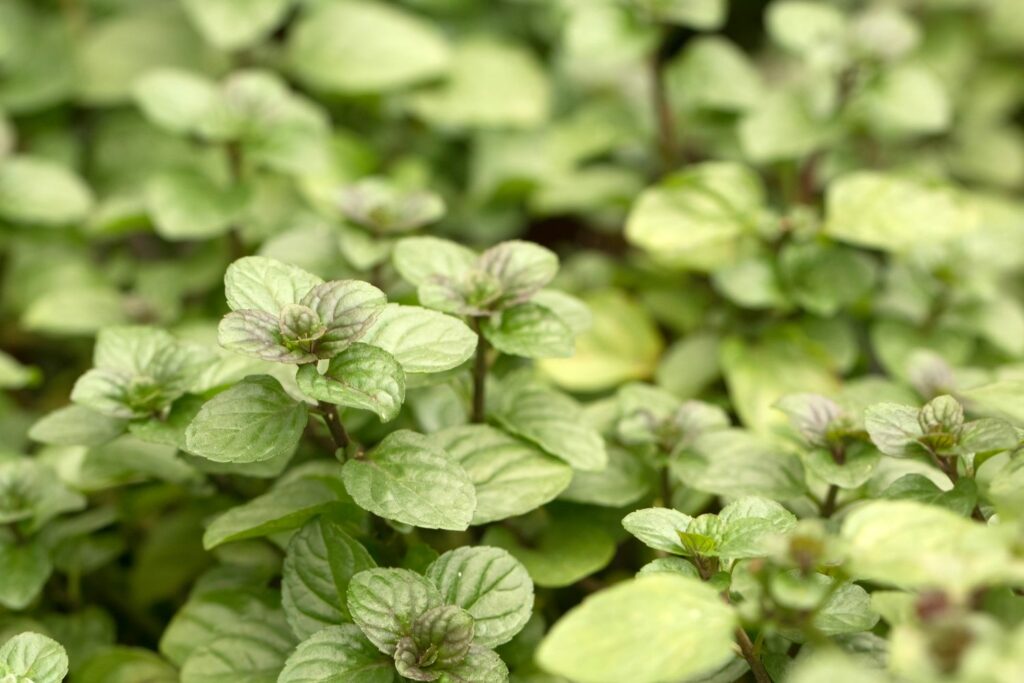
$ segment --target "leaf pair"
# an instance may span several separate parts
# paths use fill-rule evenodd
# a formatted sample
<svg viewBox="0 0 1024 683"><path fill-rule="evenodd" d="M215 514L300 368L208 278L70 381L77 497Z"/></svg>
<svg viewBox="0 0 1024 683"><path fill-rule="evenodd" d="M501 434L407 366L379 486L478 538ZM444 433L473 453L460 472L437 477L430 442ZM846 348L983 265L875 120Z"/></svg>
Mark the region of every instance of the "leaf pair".
<svg viewBox="0 0 1024 683"><path fill-rule="evenodd" d="M362 337L384 309L386 298L382 292L368 283L351 280L325 282L299 268L263 257L246 257L233 263L225 274L225 288L229 306L232 310L219 324L219 340L224 347L248 355L274 362L304 364L336 356Z"/></svg>
<svg viewBox="0 0 1024 683"><path fill-rule="evenodd" d="M912 454L930 452L940 456L952 456L987 453L1015 448L1020 440L1015 430L1008 422L995 418L984 418L968 422L965 421L963 408L955 398L943 394L920 408L892 403L879 403L868 408L865 414L865 424L871 439L882 452L893 457L905 457Z"/></svg>
<svg viewBox="0 0 1024 683"><path fill-rule="evenodd" d="M460 315L482 318L481 331L490 343L501 352L531 358L571 356L575 336L589 325L589 318L578 302L564 294L544 295L541 290L554 278L558 268L558 257L546 248L524 241L503 242L478 255L470 249L449 241L431 237L405 238L396 244L393 255L395 267L405 279L416 286L420 303L429 308Z"/></svg>
<svg viewBox="0 0 1024 683"><path fill-rule="evenodd" d="M180 341L169 333L156 328L136 326L105 328L98 333L94 355L94 367L79 378L72 391L71 400L108 417L129 419L153 416L167 409L172 402L186 393L198 379L200 372L214 360L212 353L201 346Z"/></svg>
<svg viewBox="0 0 1024 683"><path fill-rule="evenodd" d="M334 577L338 591L347 588L347 603L335 608L331 618L347 621L349 615L356 625L344 624L316 631L301 644L286 664L279 681L283 683L345 679L361 671L372 680L391 681L392 671L415 681L507 681L508 670L492 648L509 641L524 627L532 611L533 587L526 570L505 551L494 548L461 548L444 554L428 567L424 576L406 569L359 568L373 562L358 543L347 537L341 545L324 537L324 546ZM303 571L303 562L297 554L290 574L286 566L286 579ZM334 560L342 550L347 561ZM324 591L333 593L335 586L324 585ZM315 572L315 565L304 568Z"/></svg>
<svg viewBox="0 0 1024 683"><path fill-rule="evenodd" d="M728 560L761 557L769 554L771 541L776 537L785 534L796 526L796 517L777 502L757 497L745 497L725 506L718 515L706 514L695 518L673 509L651 508L630 513L622 520L625 529L651 548L686 557L712 557Z"/></svg>

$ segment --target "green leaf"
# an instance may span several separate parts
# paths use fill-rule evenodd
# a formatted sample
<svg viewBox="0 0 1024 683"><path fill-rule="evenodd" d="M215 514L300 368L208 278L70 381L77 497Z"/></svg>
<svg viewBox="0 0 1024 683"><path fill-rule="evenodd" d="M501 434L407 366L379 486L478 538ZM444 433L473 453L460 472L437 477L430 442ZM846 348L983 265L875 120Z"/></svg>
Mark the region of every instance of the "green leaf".
<svg viewBox="0 0 1024 683"><path fill-rule="evenodd" d="M966 389L960 394L965 400L974 412L1001 418L1008 420L1018 427L1024 426L1024 381L1012 379L1003 379L997 381Z"/></svg>
<svg viewBox="0 0 1024 683"><path fill-rule="evenodd" d="M742 149L747 159L756 163L761 163L796 160L805 157L829 142L831 130L819 115L815 116L814 105L803 93L778 90L767 94L760 102L741 119L737 130Z"/></svg>
<svg viewBox="0 0 1024 683"><path fill-rule="evenodd" d="M203 539L204 547L209 550L225 543L265 536L303 526L309 519L332 508L343 508L346 501L339 482L325 477L302 477L282 483L270 491L226 512L212 522L205 532Z"/></svg>
<svg viewBox="0 0 1024 683"><path fill-rule="evenodd" d="M324 373L320 374L314 364L301 366L296 376L299 388L308 396L316 400L371 411L378 415L382 422L389 422L398 416L405 399L405 373L401 366L388 352L378 347L357 342L331 359Z"/></svg>
<svg viewBox="0 0 1024 683"><path fill-rule="evenodd" d="M471 648L474 638L474 621L467 611L453 605L444 605L428 610L419 616L413 624L408 636L399 641L394 657L396 669L402 676L415 680L434 678L440 671L449 670L463 661Z"/></svg>
<svg viewBox="0 0 1024 683"><path fill-rule="evenodd" d="M306 639L324 628L342 623L350 620L346 604L346 596L350 580L358 572L375 567L376 563L363 546L345 532L343 525L327 517L319 517L308 522L289 542L283 568L282 589L282 605L292 630L299 639Z"/></svg>
<svg viewBox="0 0 1024 683"><path fill-rule="evenodd" d="M865 118L869 127L881 136L909 136L938 134L949 128L953 117L952 103L942 80L930 69L924 66L911 64L900 64L881 72L878 79L865 89L856 100L855 105Z"/></svg>
<svg viewBox="0 0 1024 683"><path fill-rule="evenodd" d="M289 347L281 331L281 321L277 316L258 310L242 310L231 312L224 316L218 326L218 341L224 348L245 355L268 361L293 364L311 363L317 360L317 356L309 350L300 346Z"/></svg>
<svg viewBox="0 0 1024 683"><path fill-rule="evenodd" d="M928 243L939 244L953 240L975 230L979 222L979 214L968 198L950 188L872 171L857 171L840 177L830 183L826 197L826 233L838 240L860 246L895 252L905 252L918 244L922 235L927 235Z"/></svg>
<svg viewBox="0 0 1024 683"><path fill-rule="evenodd" d="M854 250L837 246L824 246L812 244L791 245L782 251L780 264L783 278L788 292L800 306L813 313L824 316L830 316L866 295L875 283L876 266L869 256Z"/></svg>
<svg viewBox="0 0 1024 683"><path fill-rule="evenodd" d="M382 178L365 178L343 190L339 200L341 211L349 220L377 233L386 234L410 231L437 220L444 214L445 206L443 199L437 194L422 190L404 190Z"/></svg>
<svg viewBox="0 0 1024 683"><path fill-rule="evenodd" d="M491 650L475 645L470 648L469 652L464 660L445 671L438 680L442 683L504 683L509 680L509 673L507 667L498 654Z"/></svg>
<svg viewBox="0 0 1024 683"><path fill-rule="evenodd" d="M11 610L23 610L36 599L52 573L52 563L47 549L36 540L20 543L0 537L0 573L4 578L0 585L0 605ZM0 661L2 661L2 650L0 650Z"/></svg>
<svg viewBox="0 0 1024 683"><path fill-rule="evenodd" d="M90 657L78 671L75 678L82 683L135 683L142 680L148 683L179 683L178 671L173 666L151 651L140 648L119 647L105 649Z"/></svg>
<svg viewBox="0 0 1024 683"><path fill-rule="evenodd" d="M713 30L721 28L726 19L728 7L727 0L632 0L633 4L638 5L661 21L691 27L698 30Z"/></svg>
<svg viewBox="0 0 1024 683"><path fill-rule="evenodd" d="M79 222L85 219L93 204L93 197L89 189L82 180L64 167L48 160L27 156L15 156L0 160L0 218L19 223L26 223L47 226L59 226Z"/></svg>
<svg viewBox="0 0 1024 683"><path fill-rule="evenodd" d="M218 97L216 86L208 79L195 73L174 69L155 69L146 74L136 82L133 91L134 99L142 111L151 121L168 130L179 133L190 133L198 130L215 105Z"/></svg>
<svg viewBox="0 0 1024 683"><path fill-rule="evenodd" d="M736 559L762 557L772 553L772 541L793 529L797 523L797 517L774 501L754 496L750 496L735 501L725 506L718 514L720 534L717 540L717 556L726 559Z"/></svg>
<svg viewBox="0 0 1024 683"><path fill-rule="evenodd" d="M684 547L680 539L680 533L686 531L693 521L692 517L676 510L665 508L650 508L635 511L627 515L622 521L623 528L650 548L678 555L688 555L689 551Z"/></svg>
<svg viewBox="0 0 1024 683"><path fill-rule="evenodd" d="M700 436L692 446L670 462L672 472L689 486L703 492L733 496L760 495L783 500L800 496L804 492L803 471L799 460L754 434L738 429L728 429L709 432Z"/></svg>
<svg viewBox="0 0 1024 683"><path fill-rule="evenodd" d="M917 447L917 440L923 436L922 428L918 420L918 408L892 403L878 403L867 408L865 412L865 426L872 441L882 453L894 457L904 457L913 453L921 453L924 451Z"/></svg>
<svg viewBox="0 0 1024 683"><path fill-rule="evenodd" d="M37 368L23 365L7 353L0 351L0 388L7 389L20 389L38 383L41 376Z"/></svg>
<svg viewBox="0 0 1024 683"><path fill-rule="evenodd" d="M274 639L268 639L264 628L239 628L237 633L220 637L193 650L181 668L181 683L220 683L226 679L246 683L269 683L276 680L293 645L289 639L283 638L276 632Z"/></svg>
<svg viewBox="0 0 1024 683"><path fill-rule="evenodd" d="M391 659L380 652L353 623L323 629L301 643L287 661L276 683L392 683L394 679L394 665Z"/></svg>
<svg viewBox="0 0 1024 683"><path fill-rule="evenodd" d="M127 420L107 416L82 406L72 404L56 410L39 419L29 430L29 437L38 442L51 445L69 445L96 446L110 441L125 432Z"/></svg>
<svg viewBox="0 0 1024 683"><path fill-rule="evenodd" d="M776 43L785 48L814 62L832 65L842 57L842 47L845 41L846 21L843 15L837 8L808 0L781 0L772 4L766 17L766 27L769 34Z"/></svg>
<svg viewBox="0 0 1024 683"><path fill-rule="evenodd" d="M691 562L680 557L662 557L649 562L638 570L637 576L644 576L652 574L661 573L678 574L686 577L699 578L698 570Z"/></svg>
<svg viewBox="0 0 1024 683"><path fill-rule="evenodd" d="M532 303L524 303L502 311L483 321L482 333L495 348L503 353L530 358L568 357L572 355L574 343L572 331L555 313L543 306Z"/></svg>
<svg viewBox="0 0 1024 683"><path fill-rule="evenodd" d="M576 470L572 472L572 480L568 488L560 495L560 499L579 503L613 507L623 507L635 502L648 493L651 488L651 470L628 449L612 444L606 444L608 463L603 470L596 472Z"/></svg>
<svg viewBox="0 0 1024 683"><path fill-rule="evenodd" d="M265 589L229 588L195 593L175 615L163 633L159 646L161 653L177 666L189 666L194 656L197 660L190 665L197 667L197 680L209 679L206 674L229 676L228 672L218 667L230 667L235 663L229 653L236 644L240 651L248 651L247 655L238 658L238 666L246 666L250 660L256 670L252 679L245 678L249 672L235 671L241 680L265 681L269 671L260 672L258 668L277 666L268 679L273 682L284 661L285 655L294 645L295 641L278 604L279 600L276 594ZM253 653L260 645L264 649L264 653Z"/></svg>
<svg viewBox="0 0 1024 683"><path fill-rule="evenodd" d="M483 537L483 544L505 549L526 567L534 583L542 587L562 587L570 585L606 566L615 554L616 543L606 530L581 514L559 512L532 538L525 540L506 527L491 525Z"/></svg>
<svg viewBox="0 0 1024 683"><path fill-rule="evenodd" d="M733 633L737 620L734 611L723 602L715 590L695 579L673 574L655 574L621 583L592 596L570 611L552 628L537 652L537 661L545 670L584 683L615 683L628 680L634 683L652 683L689 678L710 672L733 656Z"/></svg>
<svg viewBox="0 0 1024 683"><path fill-rule="evenodd" d="M576 339L575 352L570 358L540 360L538 367L557 384L571 391L590 392L611 388L626 381L647 379L655 372L663 345L663 341L655 323L646 309L617 290L607 290L583 298L593 315L591 329Z"/></svg>
<svg viewBox="0 0 1024 683"><path fill-rule="evenodd" d="M462 530L470 526L476 505L476 498L472 482L464 469L426 437L407 430L400 430L390 434L372 451L364 457L352 459L345 463L343 474L346 490L361 507L387 519L424 528Z"/></svg>
<svg viewBox="0 0 1024 683"><path fill-rule="evenodd" d="M37 633L25 632L14 636L0 647L0 674L12 677L13 683L60 683L68 673L69 663L67 654L62 646L54 640Z"/></svg>
<svg viewBox="0 0 1024 683"><path fill-rule="evenodd" d="M475 264L478 255L470 249L451 241L434 237L423 236L403 238L396 243L392 255L394 266L405 280L418 287L431 284L437 277L459 282Z"/></svg>
<svg viewBox="0 0 1024 683"><path fill-rule="evenodd" d="M456 49L447 80L437 87L422 90L411 97L410 106L414 113L433 125L442 128L533 128L548 119L551 102L550 85L545 71L531 52L519 46L482 37L464 40Z"/></svg>
<svg viewBox="0 0 1024 683"><path fill-rule="evenodd" d="M349 585L347 601L349 611L353 619L369 640L382 652L393 656L401 638L410 634L414 621L427 611L443 604L442 598L433 584L420 575L405 569L376 568L357 573Z"/></svg>
<svg viewBox="0 0 1024 683"><path fill-rule="evenodd" d="M476 265L478 269L491 276L499 283L501 295L498 305L502 307L518 304L526 301L553 279L558 269L558 258L552 251L534 243L518 240L503 241L481 253Z"/></svg>
<svg viewBox="0 0 1024 683"><path fill-rule="evenodd" d="M284 391L277 380L267 375L249 377L205 403L186 430L186 447L189 452L216 462L247 463L266 461L295 451L307 423L307 409L305 405L294 400Z"/></svg>
<svg viewBox="0 0 1024 683"><path fill-rule="evenodd" d="M445 371L459 366L474 354L478 338L463 322L445 314L416 307L388 304L363 337L362 342L385 349L402 365L406 373L432 373Z"/></svg>
<svg viewBox="0 0 1024 683"><path fill-rule="evenodd" d="M500 425L510 432L539 446L545 451L565 461L575 469L587 471L599 471L607 465L607 456L604 441L599 433L582 420L582 412L578 404L568 396L528 379L503 387L499 399L500 403L494 417Z"/></svg>
<svg viewBox="0 0 1024 683"><path fill-rule="evenodd" d="M426 577L436 585L445 603L465 609L475 620L475 643L488 647L495 647L511 640L525 625L529 619L533 608L533 584L524 566L504 549L484 547L463 547L442 554L426 571Z"/></svg>
<svg viewBox="0 0 1024 683"><path fill-rule="evenodd" d="M466 471L475 488L477 504L472 521L474 526L527 513L552 500L568 486L572 476L572 470L564 463L529 443L487 425L466 425L442 430L431 435L430 440L445 452Z"/></svg>
<svg viewBox="0 0 1024 683"><path fill-rule="evenodd" d="M977 586L1018 581L1024 576L1024 564L1012 554L1008 539L997 527L985 526L942 508L911 501L873 501L851 512L844 521L841 533L847 544L849 570L854 578L907 588L942 588L956 595L966 595Z"/></svg>
<svg viewBox="0 0 1024 683"><path fill-rule="evenodd" d="M708 270L730 263L737 253L741 237L756 230L765 204L765 191L759 177L745 166L727 162L706 162L670 176L657 185L644 191L633 205L626 223L625 233L627 240L664 265L677 268Z"/></svg>
<svg viewBox="0 0 1024 683"><path fill-rule="evenodd" d="M238 50L249 46L268 36L283 20L293 4L292 0L183 0L184 9L206 40L220 49L228 51Z"/></svg>
<svg viewBox="0 0 1024 683"><path fill-rule="evenodd" d="M949 490L940 489L932 480L922 474L908 474L899 478L881 493L880 498L892 500L909 500L940 507L953 511L963 517L970 517L977 503L978 494L976 485L973 480L966 478L958 479Z"/></svg>
<svg viewBox="0 0 1024 683"><path fill-rule="evenodd" d="M199 171L186 169L171 169L152 176L146 183L145 194L146 207L160 236L171 241L206 239L225 234L246 208L248 196L244 189L223 186Z"/></svg>
<svg viewBox="0 0 1024 683"><path fill-rule="evenodd" d="M754 65L742 50L727 39L716 36L696 38L688 43L684 50L666 66L665 76L667 88L672 96L685 106L725 111L744 111L759 104L762 87L761 79Z"/></svg>
<svg viewBox="0 0 1024 683"><path fill-rule="evenodd" d="M228 267L224 280L226 297L229 306L233 311L246 310L256 310L271 314L276 317L284 306L297 303L316 286L324 283L321 279L299 268L269 258L258 256L248 256L237 260Z"/></svg>
<svg viewBox="0 0 1024 683"><path fill-rule="evenodd" d="M351 344L361 338L374 323L385 307L386 297L379 289L367 283L354 280L337 280L324 283L315 287L304 296L301 303L314 310L326 327L325 333L316 341L316 351L319 358L330 357L345 350Z"/></svg>
<svg viewBox="0 0 1024 683"><path fill-rule="evenodd" d="M383 92L400 88L441 75L447 68L450 58L449 48L443 36L430 24L411 14L387 4L365 0L340 1L333 0L313 5L305 11L290 31L287 50L288 62L296 75L314 89L337 93Z"/></svg>

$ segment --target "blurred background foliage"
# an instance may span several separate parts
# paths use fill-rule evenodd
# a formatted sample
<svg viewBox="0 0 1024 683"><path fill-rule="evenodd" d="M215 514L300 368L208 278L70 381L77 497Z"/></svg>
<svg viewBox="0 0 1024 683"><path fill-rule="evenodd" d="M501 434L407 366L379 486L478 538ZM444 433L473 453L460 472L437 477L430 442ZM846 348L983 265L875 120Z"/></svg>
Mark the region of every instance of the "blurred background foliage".
<svg viewBox="0 0 1024 683"><path fill-rule="evenodd" d="M995 385L1004 391L977 395L1018 421L1024 417L1017 390L1024 379L1024 201L1024 8L1019 0L902 0L814 2L686 0L0 0L0 388L0 451L29 452L28 428L40 415L65 403L72 383L88 366L94 335L101 327L124 323L159 324L184 337L212 343L223 306L222 276L228 263L242 254L265 254L329 278L367 278L398 299L415 297L388 264L394 235L353 219L340 194L360 177L381 176L399 188L437 192L447 210L427 231L479 248L515 236L557 250L564 264L557 284L588 302L595 320L573 357L538 363L554 383L585 398L602 397L629 380L651 380L684 400L698 396L728 408L754 433L772 434L786 419L770 406L787 392L846 393L863 401ZM126 536L95 534L87 552L121 559L118 571L142 606L172 601L209 562L193 535L214 504L207 497L158 521L177 493L152 486L121 500L122 518L138 522ZM647 472L622 460L576 499L580 502L625 506L647 492ZM128 641L152 645L160 630L150 613L130 605L118 619L133 620ZM444 410L424 400L420 421ZM124 537L142 543L126 558Z"/></svg>

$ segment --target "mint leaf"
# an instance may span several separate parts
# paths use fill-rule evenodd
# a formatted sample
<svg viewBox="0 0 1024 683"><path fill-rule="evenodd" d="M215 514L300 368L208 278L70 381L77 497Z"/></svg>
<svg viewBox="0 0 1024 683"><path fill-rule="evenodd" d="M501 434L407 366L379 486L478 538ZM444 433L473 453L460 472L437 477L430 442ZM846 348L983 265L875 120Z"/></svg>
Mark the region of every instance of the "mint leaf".
<svg viewBox="0 0 1024 683"><path fill-rule="evenodd" d="M48 550L37 540L21 543L0 537L0 572L5 578L0 584L0 605L11 610L23 610L38 597L53 569ZM0 649L0 661L3 661L3 649Z"/></svg>
<svg viewBox="0 0 1024 683"><path fill-rule="evenodd" d="M552 500L569 485L573 475L569 466L533 445L487 425L466 425L442 430L431 435L430 440L444 451L465 470L475 489L477 503L471 524L478 525L526 513Z"/></svg>
<svg viewBox="0 0 1024 683"><path fill-rule="evenodd" d="M623 519L622 524L626 530L650 548L678 555L686 555L690 553L681 543L679 533L687 530L693 520L690 516L673 509L661 508L648 508L630 513Z"/></svg>
<svg viewBox="0 0 1024 683"><path fill-rule="evenodd" d="M585 424L578 404L568 396L527 378L510 383L503 388L494 417L500 425L510 432L536 444L549 453L563 460L576 469L588 471L599 471L607 465L607 455L603 439L597 431Z"/></svg>
<svg viewBox="0 0 1024 683"><path fill-rule="evenodd" d="M25 632L14 636L0 647L0 673L6 677L10 676L13 683L60 683L68 673L69 663L66 651L58 642L37 633Z"/></svg>
<svg viewBox="0 0 1024 683"><path fill-rule="evenodd" d="M564 321L553 312L543 306L531 303L525 303L511 307L484 320L482 327L483 334L494 347L504 353L530 358L557 357L569 357L573 350L573 334Z"/></svg>
<svg viewBox="0 0 1024 683"><path fill-rule="evenodd" d="M278 679L278 683L391 683L394 679L394 665L391 659L379 651L373 644L369 642L358 627L351 623L322 629L301 643L288 659Z"/></svg>
<svg viewBox="0 0 1024 683"><path fill-rule="evenodd" d="M461 530L469 527L476 505L475 491L467 473L442 450L433 445L426 437L406 430L400 430L390 434L372 451L363 458L350 459L343 468L343 477L347 491L360 506L387 519L424 528Z"/></svg>
<svg viewBox="0 0 1024 683"><path fill-rule="evenodd" d="M923 434L922 427L918 420L919 410L913 407L890 403L880 403L869 407L865 412L865 426L873 442L882 453L895 457L904 457L918 450L914 447Z"/></svg>
<svg viewBox="0 0 1024 683"><path fill-rule="evenodd" d="M285 17L291 6L290 0L257 0L243 5L233 0L184 0L183 6L196 26L207 40L222 50L231 51L247 47L269 34Z"/></svg>
<svg viewBox="0 0 1024 683"><path fill-rule="evenodd" d="M375 567L376 563L363 546L346 532L342 524L327 515L309 521L289 542L283 568L282 589L282 604L293 632L301 639L308 638L323 628L349 621L349 616L346 604L346 595L350 579L361 571Z"/></svg>
<svg viewBox="0 0 1024 683"><path fill-rule="evenodd" d="M347 600L348 609L353 619L369 640L382 652L393 656L401 639L411 634L414 622L426 612L443 604L442 598L433 584L423 577L409 570L380 568L366 570L355 575L349 585Z"/></svg>
<svg viewBox="0 0 1024 683"><path fill-rule="evenodd" d="M445 204L439 195L423 190L404 190L381 178L365 178L343 190L339 199L339 205L343 214L351 221L377 233L386 234L410 231L437 220L444 214Z"/></svg>
<svg viewBox="0 0 1024 683"><path fill-rule="evenodd" d="M12 156L0 162L0 218L17 223L23 223L54 227L70 224L84 219L92 207L93 197L91 192L81 179L63 166L45 159L28 156Z"/></svg>
<svg viewBox="0 0 1024 683"><path fill-rule="evenodd" d="M370 0L359 0L355 2L322 4L306 9L290 32L287 47L288 62L301 81L318 90L337 93L364 93L388 91L442 75L448 66L450 55L444 36L435 27L412 14L390 5Z"/></svg>
<svg viewBox="0 0 1024 683"><path fill-rule="evenodd" d="M405 371L392 355L378 347L360 343L356 343L331 359L324 373L320 374L314 364L301 366L296 377L299 388L308 396L316 400L372 411L384 422L392 421L400 411L405 399Z"/></svg>
<svg viewBox="0 0 1024 683"><path fill-rule="evenodd" d="M475 643L488 647L495 647L511 640L525 625L531 615L533 603L533 584L524 566L504 549L484 547L463 547L442 554L426 571L426 577L436 585L446 603L463 607L475 621Z"/></svg>
<svg viewBox="0 0 1024 683"><path fill-rule="evenodd" d="M307 423L307 410L305 405L294 400L283 390L277 380L264 374L247 378L204 404L186 431L186 446L189 452L217 462L248 463L266 461L294 451Z"/></svg>
<svg viewBox="0 0 1024 683"><path fill-rule="evenodd" d="M402 366L406 373L437 373L457 367L470 358L476 349L477 336L461 321L445 314L416 307L389 304L382 311L376 321L366 332L360 341L382 348L393 356Z"/></svg>
<svg viewBox="0 0 1024 683"><path fill-rule="evenodd" d="M302 298L301 303L316 312L326 329L317 340L317 353L319 357L330 357L346 349L351 344L360 339L375 322L386 304L386 297L380 290L367 283L353 280L336 280L317 285Z"/></svg>
<svg viewBox="0 0 1024 683"><path fill-rule="evenodd" d="M715 590L695 579L679 575L659 573L621 583L594 595L572 610L550 631L537 652L537 660L543 668L553 673L586 683L593 681L627 680L642 683L683 679L710 672L733 656L733 633L737 620L734 610L724 603ZM623 620L623 615L636 615L635 619Z"/></svg>
<svg viewBox="0 0 1024 683"><path fill-rule="evenodd" d="M225 543L264 536L301 527L311 518L330 509L351 510L351 502L346 508L346 497L339 481L326 477L308 476L282 482L270 491L228 511L215 519L206 530L203 539L204 547L209 550Z"/></svg>
<svg viewBox="0 0 1024 683"><path fill-rule="evenodd" d="M239 259L229 266L224 278L225 290L228 304L232 311L247 310L256 310L271 314L276 318L285 305L297 303L315 287L323 283L321 279L296 267L265 257L251 256Z"/></svg>
<svg viewBox="0 0 1024 683"><path fill-rule="evenodd" d="M69 405L49 413L33 424L29 432L29 437L41 443L53 445L71 445L96 446L110 441L124 432L127 425L127 420L107 416L80 405Z"/></svg>

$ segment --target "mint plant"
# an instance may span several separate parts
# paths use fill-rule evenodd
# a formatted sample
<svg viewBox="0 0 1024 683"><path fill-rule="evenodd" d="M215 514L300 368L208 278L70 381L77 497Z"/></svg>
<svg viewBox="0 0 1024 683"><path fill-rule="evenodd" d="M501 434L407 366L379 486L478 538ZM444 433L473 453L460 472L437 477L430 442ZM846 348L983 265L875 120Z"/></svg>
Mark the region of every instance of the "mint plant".
<svg viewBox="0 0 1024 683"><path fill-rule="evenodd" d="M1024 402L1024 131L1024 26L1018 0L827 2L823 0L646 0L522 2L471 0L3 0L0 4L0 683L711 683L1018 683L1024 670Z"/></svg>

